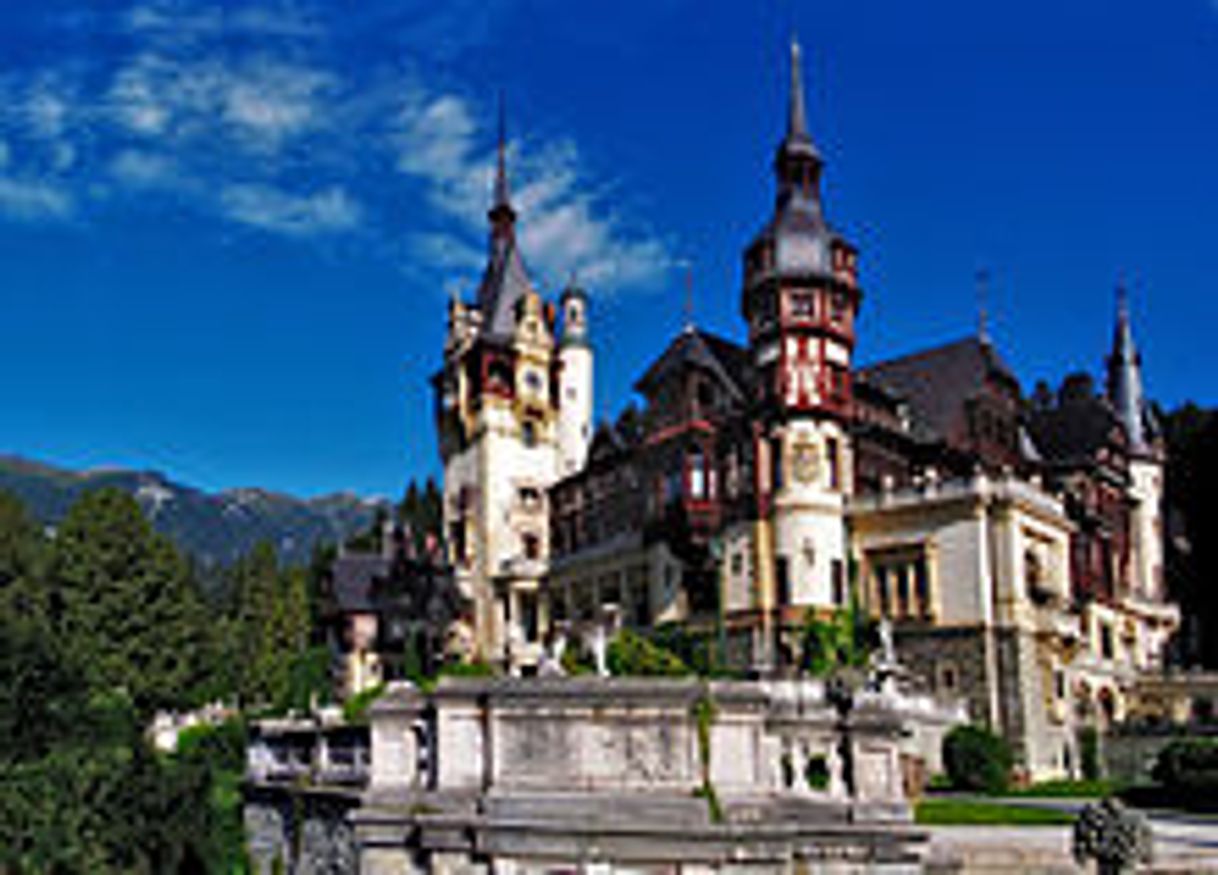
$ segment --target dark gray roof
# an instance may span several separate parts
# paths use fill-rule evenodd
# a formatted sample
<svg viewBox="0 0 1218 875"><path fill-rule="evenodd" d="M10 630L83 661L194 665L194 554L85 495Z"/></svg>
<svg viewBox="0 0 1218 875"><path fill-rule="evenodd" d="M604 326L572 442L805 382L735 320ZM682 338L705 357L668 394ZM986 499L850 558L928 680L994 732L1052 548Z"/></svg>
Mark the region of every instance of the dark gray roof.
<svg viewBox="0 0 1218 875"><path fill-rule="evenodd" d="M478 304L483 320L483 333L494 338L505 338L511 336L515 326L519 303L533 289L519 252L518 244L512 232L492 237L490 259L484 273L478 292Z"/></svg>
<svg viewBox="0 0 1218 875"><path fill-rule="evenodd" d="M1101 449L1123 441L1120 419L1107 399L1095 392L1094 382L1088 374L1068 375L1064 380L1055 403L1048 405L1034 405L1028 419L1028 428L1045 461L1058 465L1078 464L1093 460Z"/></svg>
<svg viewBox="0 0 1218 875"><path fill-rule="evenodd" d="M715 374L729 391L739 399L747 399L755 377L748 350L736 343L700 329L687 328L674 340L636 383L636 389L646 394L652 386L663 380L675 369L694 366Z"/></svg>
<svg viewBox="0 0 1218 875"><path fill-rule="evenodd" d="M871 365L861 370L861 378L903 399L908 406L913 432L918 439L954 442L964 439L967 432L966 402L980 394L988 380L995 377L1009 381L1018 389L1018 382L1009 368L990 344L972 336L962 340L892 360Z"/></svg>
<svg viewBox="0 0 1218 875"><path fill-rule="evenodd" d="M335 561L332 567L333 593L335 604L341 612L361 612L373 610L372 597L373 589L376 583L389 577L393 560L379 554L360 554L340 555Z"/></svg>
<svg viewBox="0 0 1218 875"><path fill-rule="evenodd" d="M1117 291L1119 296L1117 323L1115 327L1112 351L1107 361L1108 371L1107 395L1126 433L1131 453L1145 454L1151 451L1151 443L1158 435L1158 429L1145 398L1142 380L1140 356L1134 342L1127 299L1123 287Z"/></svg>

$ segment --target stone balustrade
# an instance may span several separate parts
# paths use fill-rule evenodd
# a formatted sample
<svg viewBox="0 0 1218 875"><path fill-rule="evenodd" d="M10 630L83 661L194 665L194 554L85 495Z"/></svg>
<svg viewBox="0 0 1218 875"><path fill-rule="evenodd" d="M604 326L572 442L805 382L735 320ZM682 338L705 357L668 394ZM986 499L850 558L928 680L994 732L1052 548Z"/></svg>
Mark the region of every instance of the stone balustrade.
<svg viewBox="0 0 1218 875"><path fill-rule="evenodd" d="M901 745L907 734L891 695L859 694L853 707L836 702L821 681L720 682L697 679L581 678L448 678L428 697L408 684L392 684L371 709L372 772L362 804L353 814L364 873L415 871L422 859L427 869L463 868L488 855L497 868L530 870L585 864L594 857L610 867L641 862L715 866L730 859L783 866L795 859L816 859L826 872L838 871L825 861L868 862L877 871L911 871L921 834L910 827L901 769Z"/></svg>

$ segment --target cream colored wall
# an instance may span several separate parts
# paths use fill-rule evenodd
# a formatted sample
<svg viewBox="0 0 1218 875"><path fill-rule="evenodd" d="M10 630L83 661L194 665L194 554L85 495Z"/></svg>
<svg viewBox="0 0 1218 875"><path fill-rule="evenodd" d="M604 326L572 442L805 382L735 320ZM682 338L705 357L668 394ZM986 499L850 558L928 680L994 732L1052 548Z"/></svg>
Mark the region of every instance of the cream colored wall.
<svg viewBox="0 0 1218 875"><path fill-rule="evenodd" d="M1130 463L1132 497L1137 501L1132 517L1133 553L1133 573L1136 589L1143 598L1157 600L1163 597L1163 571L1164 565L1161 509L1163 482L1163 470L1159 462L1136 460Z"/></svg>
<svg viewBox="0 0 1218 875"><path fill-rule="evenodd" d="M559 410L558 469L559 476L566 476L582 469L585 463L591 438L594 394L594 367L592 350L588 347L580 345L563 346L559 354L561 366Z"/></svg>
<svg viewBox="0 0 1218 875"><path fill-rule="evenodd" d="M784 486L775 496L772 516L775 555L788 557L792 602L797 605L832 607L831 567L834 559L842 563L844 581L846 572L845 513L845 495L850 485L848 442L837 423L830 421L797 420L788 424L781 434L784 454ZM827 448L830 437L838 442L839 488L831 488Z"/></svg>

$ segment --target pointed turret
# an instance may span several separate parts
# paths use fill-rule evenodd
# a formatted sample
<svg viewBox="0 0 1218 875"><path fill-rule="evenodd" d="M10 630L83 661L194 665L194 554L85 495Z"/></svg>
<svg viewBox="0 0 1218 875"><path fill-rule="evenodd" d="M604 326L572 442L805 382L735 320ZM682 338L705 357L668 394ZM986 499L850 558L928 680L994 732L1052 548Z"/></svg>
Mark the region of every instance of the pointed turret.
<svg viewBox="0 0 1218 875"><path fill-rule="evenodd" d="M798 41L792 39L790 47L790 63L786 129L776 151L773 168L776 179L776 199L773 217L750 247L756 258L754 269L763 264L765 271L791 276L831 275L833 269L830 252L835 235L824 218L821 201L820 184L823 161L808 131L802 68L802 55Z"/></svg>
<svg viewBox="0 0 1218 875"><path fill-rule="evenodd" d="M783 151L796 150L818 154L808 131L802 72L802 54L800 46L796 38L792 37L790 48L790 82L788 100L788 123L786 136L783 143Z"/></svg>
<svg viewBox="0 0 1218 875"><path fill-rule="evenodd" d="M788 120L786 133L778 148L774 167L778 185L778 210L795 210L820 217L820 177L823 161L808 131L806 107L802 73L802 53L798 42L793 37L790 49L790 82L788 98Z"/></svg>
<svg viewBox="0 0 1218 875"><path fill-rule="evenodd" d="M501 94L499 104L498 137L495 175L492 193L492 204L488 212L490 225L489 260L478 293L478 303L482 318L483 332L492 337L507 338L514 329L519 301L533 289L521 258L515 232L516 212L511 202L507 160L507 149L505 105Z"/></svg>
<svg viewBox="0 0 1218 875"><path fill-rule="evenodd" d="M509 178L507 168L506 112L504 98L501 92L499 99L498 129L496 167L493 189L492 205L488 213L492 228L492 242L499 233L504 233L509 235L513 232L516 213L511 203Z"/></svg>
<svg viewBox="0 0 1218 875"><path fill-rule="evenodd" d="M508 122L507 111L502 92L499 96L499 137L496 151L495 174L495 194L491 207L491 220L495 219L496 213L506 213L509 219L514 219L517 213L512 207L512 187L508 182Z"/></svg>
<svg viewBox="0 0 1218 875"><path fill-rule="evenodd" d="M1126 289L1122 283L1117 290L1118 304L1112 351L1107 360L1107 396L1126 432L1130 451L1136 455L1145 455L1151 452L1152 430L1148 407L1144 395L1141 371L1141 360L1134 343Z"/></svg>

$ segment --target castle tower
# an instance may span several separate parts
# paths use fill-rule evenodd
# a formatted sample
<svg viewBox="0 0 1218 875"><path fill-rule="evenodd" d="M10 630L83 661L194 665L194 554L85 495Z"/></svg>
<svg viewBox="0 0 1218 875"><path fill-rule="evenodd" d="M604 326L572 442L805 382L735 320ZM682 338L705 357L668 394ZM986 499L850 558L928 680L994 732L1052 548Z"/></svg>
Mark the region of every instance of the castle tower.
<svg viewBox="0 0 1218 875"><path fill-rule="evenodd" d="M809 606L828 607L842 604L847 598L844 504L853 480L847 422L851 409L851 357L854 344L854 325L861 297L856 279L856 249L829 226L824 217L820 188L823 160L808 131L799 44L792 41L787 129L775 156L776 200L773 216L745 252L742 312L748 323L750 352L762 386L755 433L759 499L758 528L755 536L758 584L766 614L788 624Z"/></svg>
<svg viewBox="0 0 1218 875"><path fill-rule="evenodd" d="M554 333L554 312L534 289L519 252L506 163L506 144L501 116L497 162L489 220L488 260L474 304L455 299L450 308L444 367L433 379L440 450L444 466L444 517L447 546L460 585L473 607L464 645L470 656L516 669L533 661L541 653L537 590L549 556L547 490L557 476L559 372Z"/></svg>
<svg viewBox="0 0 1218 875"><path fill-rule="evenodd" d="M559 347L560 376L558 460L559 476L566 476L581 470L584 466L591 437L593 405L593 353L588 336L588 299L585 291L573 282L563 292L560 298L560 307L562 315L562 332Z"/></svg>
<svg viewBox="0 0 1218 875"><path fill-rule="evenodd" d="M1127 294L1123 286L1118 288L1118 308L1111 353L1107 359L1107 395L1126 433L1130 463L1131 493L1136 503L1131 518L1130 588L1135 595L1157 602L1164 597L1164 554L1162 509L1165 459L1161 437L1144 395L1140 356L1134 343Z"/></svg>

